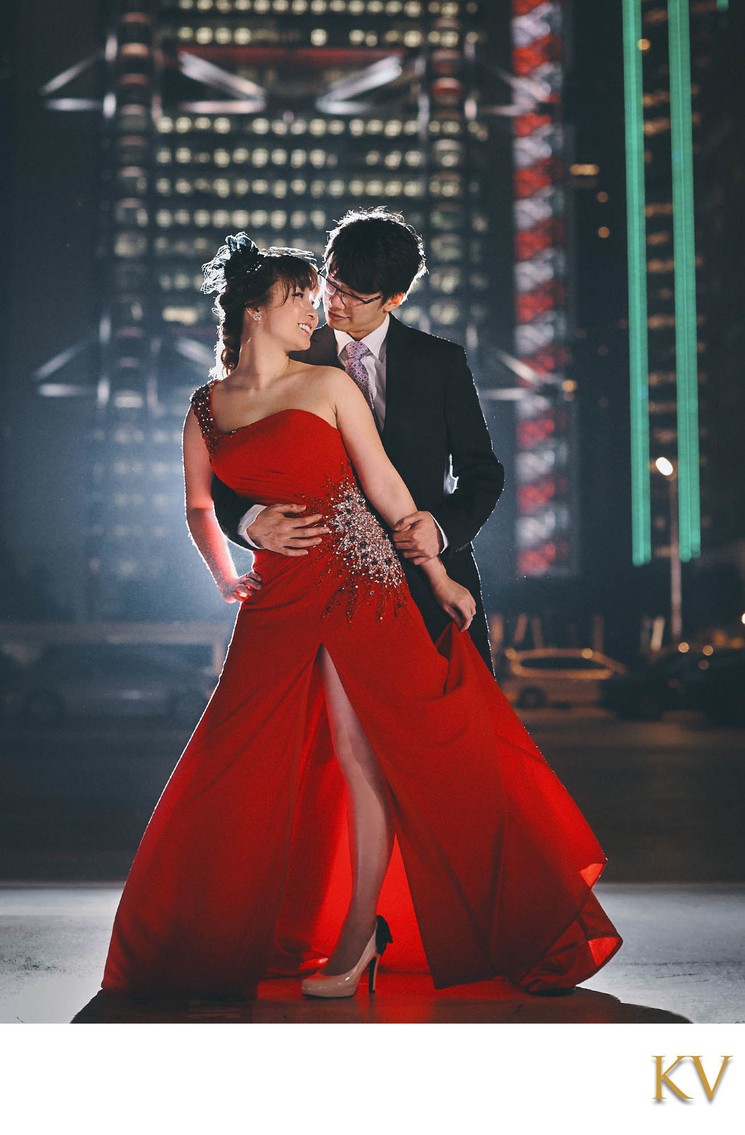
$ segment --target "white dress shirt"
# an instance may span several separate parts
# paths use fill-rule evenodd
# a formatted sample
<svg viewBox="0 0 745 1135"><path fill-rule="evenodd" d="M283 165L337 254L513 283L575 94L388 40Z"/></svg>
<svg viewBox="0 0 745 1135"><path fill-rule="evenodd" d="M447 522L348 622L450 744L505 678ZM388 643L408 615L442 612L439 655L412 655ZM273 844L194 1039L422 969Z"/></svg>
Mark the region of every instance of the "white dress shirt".
<svg viewBox="0 0 745 1135"><path fill-rule="evenodd" d="M387 314L384 321L364 338L360 340L368 349L369 354L363 357L362 362L368 374L373 399L374 413L379 430L382 434L385 421L386 399L386 369L387 335L391 318ZM242 516L237 531L254 550L258 548L247 534L247 530L265 506L261 505L254 505ZM354 340L346 332L334 330L337 354L343 367L346 360L346 345ZM442 551L447 547L448 542L442 529L435 520L442 542Z"/></svg>

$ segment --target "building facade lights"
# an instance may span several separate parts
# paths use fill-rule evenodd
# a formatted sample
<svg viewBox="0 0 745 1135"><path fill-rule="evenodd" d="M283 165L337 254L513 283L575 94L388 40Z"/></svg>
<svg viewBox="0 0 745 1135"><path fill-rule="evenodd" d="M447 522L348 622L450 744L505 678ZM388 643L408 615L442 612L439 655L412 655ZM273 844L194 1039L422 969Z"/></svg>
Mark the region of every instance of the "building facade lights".
<svg viewBox="0 0 745 1135"><path fill-rule="evenodd" d="M107 302L115 315L110 361L100 384L100 435L94 463L99 471L94 497L108 500L116 514L107 523L94 516L91 525L91 617L116 616L125 602L136 611L138 581L152 581L163 568L162 544L169 527L160 507L180 497L176 456L185 399L209 370L215 337L211 298L199 293L199 268L229 232L245 228L260 244L287 243L322 250L327 232L348 207L379 202L401 210L425 237L430 273L406 303L404 320L465 343L477 378L482 376L494 322L489 300L489 276L497 257L488 169L492 127L468 117L465 101L475 93L464 81L467 39L472 46L480 36L480 5L441 0L199 0L133 0L127 7L144 34L121 33L110 68L120 158L110 180L118 197L108 214L111 270ZM405 80L325 106L324 99L337 83L392 55L409 69ZM117 430L126 474L127 492L109 492L111 437ZM153 514L150 538L143 523L136 545L122 558L122 534L138 527L131 513L147 503ZM134 451L154 446L155 431L174 452L154 469ZM140 328L142 335L122 343L119 324ZM127 580L127 588L108 587L107 578ZM264 95L247 98L247 83Z"/></svg>

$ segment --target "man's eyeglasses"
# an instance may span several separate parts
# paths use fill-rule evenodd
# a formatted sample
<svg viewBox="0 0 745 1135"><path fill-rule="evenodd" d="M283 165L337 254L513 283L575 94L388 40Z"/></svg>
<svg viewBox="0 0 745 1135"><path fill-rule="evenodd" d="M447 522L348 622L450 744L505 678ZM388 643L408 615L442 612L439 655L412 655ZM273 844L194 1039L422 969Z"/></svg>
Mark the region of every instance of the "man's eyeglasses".
<svg viewBox="0 0 745 1135"><path fill-rule="evenodd" d="M323 274L318 274L323 283L326 294L330 297L338 295L342 305L346 308L351 308L368 305L374 302L379 301L383 298L382 292L376 295L366 299L345 290L327 276Z"/></svg>

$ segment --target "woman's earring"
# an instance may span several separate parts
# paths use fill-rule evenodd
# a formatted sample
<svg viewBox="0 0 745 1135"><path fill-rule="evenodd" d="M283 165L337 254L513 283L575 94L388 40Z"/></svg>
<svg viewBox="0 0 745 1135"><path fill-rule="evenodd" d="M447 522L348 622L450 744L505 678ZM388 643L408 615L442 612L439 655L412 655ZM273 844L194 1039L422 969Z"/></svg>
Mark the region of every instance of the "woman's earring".
<svg viewBox="0 0 745 1135"><path fill-rule="evenodd" d="M254 321L258 323L259 322L261 321L261 315L258 313L252 313L252 317Z"/></svg>

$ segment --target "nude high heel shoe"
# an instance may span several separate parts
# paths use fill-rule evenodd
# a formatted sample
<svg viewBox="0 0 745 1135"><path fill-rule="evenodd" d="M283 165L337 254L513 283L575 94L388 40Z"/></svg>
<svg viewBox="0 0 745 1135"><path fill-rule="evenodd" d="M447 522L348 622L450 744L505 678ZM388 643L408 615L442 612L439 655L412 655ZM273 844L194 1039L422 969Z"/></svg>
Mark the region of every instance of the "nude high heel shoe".
<svg viewBox="0 0 745 1135"><path fill-rule="evenodd" d="M301 989L303 996L319 998L341 998L354 997L363 973L368 969L369 994L374 994L379 963L388 943L393 942L386 920L379 914L376 918L376 927L359 960L353 968L343 974L324 976L322 972L302 980Z"/></svg>

